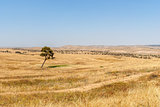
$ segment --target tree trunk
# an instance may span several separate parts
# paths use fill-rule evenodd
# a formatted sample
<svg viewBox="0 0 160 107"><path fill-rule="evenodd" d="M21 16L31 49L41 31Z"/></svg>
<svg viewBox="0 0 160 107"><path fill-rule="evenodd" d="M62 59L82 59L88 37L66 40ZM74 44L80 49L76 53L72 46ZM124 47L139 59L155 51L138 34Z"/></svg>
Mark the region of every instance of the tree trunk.
<svg viewBox="0 0 160 107"><path fill-rule="evenodd" d="M47 59L45 58L44 62L42 64L41 68L43 68L43 66L45 63Z"/></svg>

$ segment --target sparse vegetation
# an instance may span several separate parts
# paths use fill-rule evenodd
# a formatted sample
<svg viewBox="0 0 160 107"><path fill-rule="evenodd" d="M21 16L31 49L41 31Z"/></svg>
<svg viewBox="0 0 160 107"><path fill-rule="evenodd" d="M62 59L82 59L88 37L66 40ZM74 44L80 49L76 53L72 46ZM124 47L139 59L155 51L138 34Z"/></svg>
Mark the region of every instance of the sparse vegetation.
<svg viewBox="0 0 160 107"><path fill-rule="evenodd" d="M121 58L109 55L93 55L67 54L63 54L55 53L56 58L54 61L54 66L52 60L48 60L46 64L45 72L41 72L40 65L41 67L41 61L43 58L39 56L40 52L30 52L26 54L20 55L22 54L16 54L14 50L8 50L12 53L0 53L0 75L0 106L9 106L44 107L53 106L57 107L66 106L73 107L77 106L84 107L105 107L106 105L110 107L117 107L121 106L126 107L131 106L135 107L140 106L151 106L155 107L160 105L159 95L160 91L160 72L158 72L160 69L160 59L156 58L148 59L133 58L127 57L122 56ZM139 75L136 79L136 75ZM21 50L22 53L24 52ZM71 91L64 91L69 90ZM34 56L31 55L34 54Z"/></svg>

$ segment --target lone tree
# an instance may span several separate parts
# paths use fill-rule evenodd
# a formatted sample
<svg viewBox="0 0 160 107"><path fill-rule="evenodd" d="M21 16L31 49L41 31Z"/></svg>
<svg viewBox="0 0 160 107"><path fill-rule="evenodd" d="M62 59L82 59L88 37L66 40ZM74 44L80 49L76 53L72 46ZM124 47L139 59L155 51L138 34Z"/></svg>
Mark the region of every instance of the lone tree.
<svg viewBox="0 0 160 107"><path fill-rule="evenodd" d="M53 51L50 47L46 47L46 46L41 49L42 54L41 52L40 56L45 57L44 62L42 64L41 68L43 68L44 63L45 65L46 60L50 59L54 59L53 55L54 55Z"/></svg>

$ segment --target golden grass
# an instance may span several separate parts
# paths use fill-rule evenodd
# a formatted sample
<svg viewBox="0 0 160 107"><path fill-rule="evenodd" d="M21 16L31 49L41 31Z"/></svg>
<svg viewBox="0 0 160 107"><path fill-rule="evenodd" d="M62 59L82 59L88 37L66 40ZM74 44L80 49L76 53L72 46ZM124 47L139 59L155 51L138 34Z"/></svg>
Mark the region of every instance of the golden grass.
<svg viewBox="0 0 160 107"><path fill-rule="evenodd" d="M40 67L44 57L40 57L38 52L33 53L29 52L26 54L4 53L0 53L0 90L0 94L5 93L2 95L0 95L0 106L32 106L30 107L51 106L49 107L55 106L59 107L63 106L72 107L76 106L85 107L104 107L108 106L113 107L128 107L147 106L151 106L155 107L160 105L160 79L159 72L157 72L160 68L160 59L155 58L151 59L141 59L122 57L117 57L105 55L93 55L55 54L56 59L52 60L48 60L42 70ZM155 73L144 77L142 77L138 80L127 82L119 82L101 87L85 92L51 93L27 94L28 92L46 90L44 91L67 89L78 87L87 86L91 84L98 83L106 81L112 81L113 79L117 79L127 77L138 74L144 73L146 72L155 72ZM12 93L17 92L26 92L26 94L11 95L7 94L4 94L8 92ZM13 52L15 50L8 50Z"/></svg>
<svg viewBox="0 0 160 107"><path fill-rule="evenodd" d="M154 85L155 81L151 83L144 81L135 81L137 82L118 83L101 87L101 88L90 90L92 91L80 93L82 92L66 93L58 93L38 94L28 95L8 96L1 96L1 99L0 104L3 106L7 105L22 106L29 106L33 107L37 106L44 106L49 107L47 106L61 107L65 105L65 106L70 107L80 106L81 107L107 107L105 106L112 107L120 107L118 106L127 107L147 106L152 107L158 107L160 103L160 90L159 86Z"/></svg>

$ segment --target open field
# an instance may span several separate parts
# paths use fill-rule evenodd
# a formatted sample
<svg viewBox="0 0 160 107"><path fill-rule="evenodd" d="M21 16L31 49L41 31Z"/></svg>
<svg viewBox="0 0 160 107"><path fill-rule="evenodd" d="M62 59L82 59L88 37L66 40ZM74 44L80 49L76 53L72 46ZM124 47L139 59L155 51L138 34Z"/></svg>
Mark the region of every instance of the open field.
<svg viewBox="0 0 160 107"><path fill-rule="evenodd" d="M7 49L7 50L13 53L0 53L0 106L26 106L37 107L44 106L48 107L57 106L64 106L96 107L115 106L119 107L121 106L125 107L132 106L130 107L143 106L158 107L160 104L160 59L158 58L144 59L128 57L121 56L101 55L95 55L73 54L63 54L55 53L55 60L47 60L46 64L45 64L43 69L40 68L44 58L39 56L39 52L26 52L26 54L18 54L14 52L17 50ZM0 49L1 51L6 49Z"/></svg>

